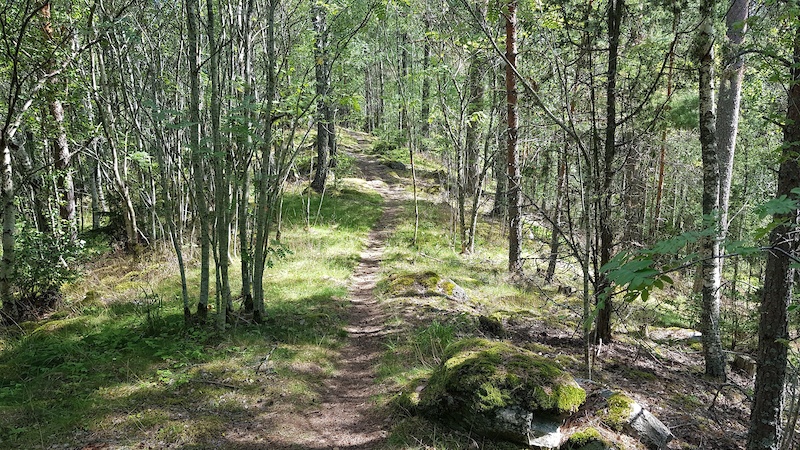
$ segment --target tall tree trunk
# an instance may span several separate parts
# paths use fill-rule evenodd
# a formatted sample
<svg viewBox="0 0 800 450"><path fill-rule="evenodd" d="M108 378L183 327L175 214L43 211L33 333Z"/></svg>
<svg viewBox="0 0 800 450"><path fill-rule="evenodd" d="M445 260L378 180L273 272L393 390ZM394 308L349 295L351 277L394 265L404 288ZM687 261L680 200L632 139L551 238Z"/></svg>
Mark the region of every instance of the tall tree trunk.
<svg viewBox="0 0 800 450"><path fill-rule="evenodd" d="M661 134L661 143L659 153L658 172L658 176L656 188L656 196L651 231L656 232L661 228L662 222L662 210L663 192L665 176L666 156L668 131L666 125ZM667 101L671 100L673 89L673 80L675 49L674 41L669 50L668 59L667 85L666 87ZM680 9L676 7L673 11L672 33L676 34ZM670 110L670 106L668 102L664 109L665 114Z"/></svg>
<svg viewBox="0 0 800 450"><path fill-rule="evenodd" d="M115 187L119 192L123 202L123 218L125 225L127 245L130 250L139 243L139 232L133 200L130 194L129 188L121 167L121 160L118 150L114 116L110 102L104 102L101 97L101 91L108 95L112 90L108 78L108 74L105 63L105 59L102 50L92 54L93 71L92 82L95 94L95 102L98 114L105 138L111 154L111 165ZM100 78L98 86L97 76L98 72Z"/></svg>
<svg viewBox="0 0 800 450"><path fill-rule="evenodd" d="M60 219L65 223L69 230L69 234L73 240L77 238L75 195L71 164L71 158L67 136L66 129L64 125L64 113L63 106L60 100L56 99L52 99L49 104L49 110L56 124L56 139L54 140L53 151L54 168L56 172L56 180L58 192L59 214Z"/></svg>
<svg viewBox="0 0 800 450"><path fill-rule="evenodd" d="M410 99L407 92L409 83L410 61L410 55L409 46L411 43L408 33L404 31L401 35L400 40L400 82L399 89L403 98L401 104L399 120L399 128L404 135L408 135L408 130L410 127L408 105Z"/></svg>
<svg viewBox="0 0 800 450"><path fill-rule="evenodd" d="M329 169L332 165L335 141L332 108L330 97L330 88L331 82L330 77L329 34L327 22L327 6L321 2L315 2L311 9L311 17L315 35L315 46L314 50L317 106L316 117L317 135L316 139L317 155L316 171L311 186L316 192L322 192L325 186Z"/></svg>
<svg viewBox="0 0 800 450"><path fill-rule="evenodd" d="M521 224L521 171L517 144L518 128L517 108L518 98L515 73L517 50L517 0L508 0L506 15L506 52L505 57L507 61L506 74L507 126L507 171L509 184L508 189L509 239L509 273L518 274L522 272L521 248L522 235Z"/></svg>
<svg viewBox="0 0 800 450"><path fill-rule="evenodd" d="M475 248L475 241L477 229L480 201L483 194L483 187L489 170L493 162L490 153L490 146L493 137L487 132L484 143L484 159L485 163L478 177L476 189L472 199L469 227L467 234L467 240L465 248L466 253L474 254ZM490 118L489 129L493 129L493 120Z"/></svg>
<svg viewBox="0 0 800 450"><path fill-rule="evenodd" d="M431 42L427 35L431 26L430 19L426 13L423 19L424 29L426 33L423 44L422 78L421 97L421 115L420 120L421 124L420 131L423 137L428 137L430 128L430 77L429 72L431 56Z"/></svg>
<svg viewBox="0 0 800 450"><path fill-rule="evenodd" d="M703 337L703 349L707 376L724 380L725 374L725 359L722 350L720 331L720 300L721 294L720 261L720 221L719 202L720 178L717 154L716 127L714 92L714 39L713 24L714 0L702 0L700 6L701 24L699 29L697 55L699 66L699 91L700 103L699 108L700 138L703 168L703 191L702 208L704 228L711 228L713 232L704 236L701 241L701 252L703 259L701 266L703 283L702 292L701 329Z"/></svg>
<svg viewBox="0 0 800 450"><path fill-rule="evenodd" d="M503 143L505 139L507 129L506 106L506 100L505 95L497 95L496 106L499 118L496 129L492 130L496 144L496 153L493 159L494 167L492 168L495 181L495 192L492 210L492 215L496 217L505 218L507 211L507 187L508 183L507 164L507 160ZM504 84L504 77L503 72L496 72L494 76L493 85L493 91L501 91L499 87Z"/></svg>
<svg viewBox="0 0 800 450"><path fill-rule="evenodd" d="M611 0L609 5L608 20L609 49L606 94L606 122L604 151L602 165L602 184L598 214L600 245L600 267L604 266L611 260L614 236L611 219L611 202L613 195L612 188L615 171L614 162L616 155L616 89L619 43L622 17L625 7L623 0ZM608 289L610 283L605 273L601 273L596 295L597 299L596 339L609 343L612 339L611 327L612 303L612 296Z"/></svg>
<svg viewBox="0 0 800 450"><path fill-rule="evenodd" d="M364 70L364 122L363 131L371 134L374 129L375 102L373 92L373 77L371 67L369 63L366 63Z"/></svg>
<svg viewBox="0 0 800 450"><path fill-rule="evenodd" d="M199 5L197 0L186 0L188 51L190 87L189 110L189 119L191 123L189 131L194 188L194 200L195 208L200 224L200 242L201 260L200 289L198 301L197 314L201 323L205 322L208 308L210 281L210 256L211 250L210 235L210 222L207 197L205 190L206 179L200 140L200 75L199 71L200 51L198 36L199 31L198 24Z"/></svg>
<svg viewBox="0 0 800 450"><path fill-rule="evenodd" d="M175 201L176 194L169 171L170 167L166 154L168 147L167 142L160 127L155 125L154 129L158 143L158 147L155 152L158 163L163 209L162 213L167 225L167 230L176 255L181 283L181 297L183 304L184 321L185 325L189 325L191 321L191 314L184 257L182 248L183 240L180 226L176 222L176 216L180 221L180 213ZM159 95L154 92L155 104L159 104Z"/></svg>
<svg viewBox="0 0 800 450"><path fill-rule="evenodd" d="M228 172L225 168L231 164L227 157L228 153L222 148L220 130L221 101L219 71L219 52L217 47L216 24L216 18L213 0L206 0L207 14L207 24L206 28L210 55L210 70L211 92L210 104L215 198L215 223L217 278L219 282L217 317L216 323L218 331L224 331L231 305L231 295L229 277L229 231L230 217L229 213L230 201L230 182Z"/></svg>
<svg viewBox="0 0 800 450"><path fill-rule="evenodd" d="M481 57L480 50L476 50L471 58L468 73L468 89L467 122L465 142L465 184L465 195L471 198L475 193L478 184L479 166L479 144L481 128L481 114L484 110L484 97L483 74L486 64L485 60Z"/></svg>
<svg viewBox="0 0 800 450"><path fill-rule="evenodd" d="M253 141L250 133L253 125L253 100L252 47L251 17L254 9L254 0L246 0L245 11L241 19L243 39L241 54L244 85L243 101L245 108L245 126L248 134L240 141L246 155L242 158L239 179L240 190L238 208L241 274L242 287L241 292L245 311L253 312L252 285L252 251L250 244L248 226L249 184L250 162L253 150Z"/></svg>
<svg viewBox="0 0 800 450"><path fill-rule="evenodd" d="M645 227L646 201L647 197L645 177L647 173L640 165L644 151L634 143L625 156L624 171L625 183L623 196L625 207L625 227L622 233L622 241L626 243L627 248L640 247L644 239Z"/></svg>
<svg viewBox="0 0 800 450"><path fill-rule="evenodd" d="M2 207L2 257L0 257L0 298L4 314L6 319L17 320L21 314L13 294L13 276L15 264L16 205L14 201L15 197L10 142L11 137L4 129L0 135L0 150L2 150L2 160L0 167L2 174L0 196L0 207Z"/></svg>
<svg viewBox="0 0 800 450"><path fill-rule="evenodd" d="M32 201L32 207L37 230L43 233L47 233L51 231L50 222L46 213L46 205L48 201L46 194L42 189L44 177L38 173L33 163L37 150L34 141L34 135L30 130L26 130L25 135L26 135L24 145L12 158L17 160L22 167L22 174L21 179L26 181L27 186L31 193Z"/></svg>
<svg viewBox="0 0 800 450"><path fill-rule="evenodd" d="M68 228L68 234L73 240L77 238L77 231L75 209L75 195L71 169L71 158L66 129L64 123L64 110L61 101L56 96L61 89L58 77L52 77L49 82L52 88L47 91L49 111L55 123L56 130L56 137L52 148L59 210L59 216ZM48 0L40 10L43 21L42 29L46 40L54 45L54 34L51 19L51 5ZM47 63L51 71L56 66L55 61L51 60Z"/></svg>
<svg viewBox="0 0 800 450"><path fill-rule="evenodd" d="M720 172L719 207L721 239L725 239L728 228L730 194L733 171L733 163L737 138L742 84L745 66L743 57L738 54L743 41L746 30L746 21L749 16L749 0L732 0L731 5L726 14L726 23L727 31L722 60L725 64L720 73L719 93L716 122L716 134L718 157ZM722 267L724 261L720 261L720 271Z"/></svg>
<svg viewBox="0 0 800 450"><path fill-rule="evenodd" d="M97 231L101 226L102 210L100 204L101 178L100 165L97 158L93 158L91 165L90 185L91 195L92 225L92 229ZM94 154L96 155L99 148L97 144L97 139L92 139L92 145Z"/></svg>
<svg viewBox="0 0 800 450"><path fill-rule="evenodd" d="M273 142L272 120L276 87L276 70L277 65L275 45L275 13L279 0L267 0L266 44L267 48L266 62L267 68L267 80L265 92L266 100L265 110L264 141L261 145L261 169L258 184L256 211L256 233L254 257L253 284L254 319L258 324L265 319L265 313L263 279L267 255L271 212L271 202L272 196L269 192L271 153Z"/></svg>
<svg viewBox="0 0 800 450"><path fill-rule="evenodd" d="M555 272L560 244L561 236L562 207L564 191L566 187L566 156L569 152L567 136L564 136L564 150L558 154L558 170L555 202L552 216L554 222L552 227L550 247L550 255L547 269L544 280L548 283L552 282Z"/></svg>
<svg viewBox="0 0 800 450"><path fill-rule="evenodd" d="M787 369L787 354L790 338L788 330L788 308L792 299L796 271L792 266L792 257L796 257L798 250L797 226L799 213L796 209L785 214L777 215L773 218L781 224L772 231L770 239L772 248L767 257L762 301L760 305L759 336L754 402L751 413L747 444L747 450L778 450L782 434L781 419L784 385ZM793 59L787 103L787 120L784 126L784 143L778 177L777 197L792 196L792 190L800 187L800 112L800 26L795 22L795 34L793 44Z"/></svg>
<svg viewBox="0 0 800 450"><path fill-rule="evenodd" d="M379 59L378 64L378 90L377 107L374 118L374 128L376 129L380 128L383 122L383 115L385 110L385 106L384 102L385 96L384 63L382 59Z"/></svg>

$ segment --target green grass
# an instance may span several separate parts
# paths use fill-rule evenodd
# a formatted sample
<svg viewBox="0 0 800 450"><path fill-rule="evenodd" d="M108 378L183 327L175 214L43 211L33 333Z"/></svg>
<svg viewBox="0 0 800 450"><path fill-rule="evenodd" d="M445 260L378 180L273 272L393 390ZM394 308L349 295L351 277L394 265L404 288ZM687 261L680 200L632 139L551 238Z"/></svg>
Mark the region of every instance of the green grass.
<svg viewBox="0 0 800 450"><path fill-rule="evenodd" d="M184 328L179 279L172 254L159 248L137 259L104 253L87 268L82 279L66 288L67 298L64 309L48 319L7 329L0 339L0 448L48 448L58 444L73 446L92 440L110 440L129 447L145 441L200 448L217 438L240 418L253 420L268 407L258 400L275 399L302 409L318 400L320 379L333 374L336 350L342 343L347 280L358 261L368 231L380 213L380 195L344 185L342 190L328 192L318 210L320 197L312 195L312 225L306 230L302 194L289 191L284 204L283 243L290 252L285 258L275 258L265 277L267 322L260 326L238 323L221 336L208 327ZM194 250L188 248L190 294L196 298L198 278ZM232 261L232 292L239 291L239 260Z"/></svg>
<svg viewBox="0 0 800 450"><path fill-rule="evenodd" d="M525 290L509 282L505 271L506 257L505 240L497 224L480 221L476 238L476 253L469 255L460 254L459 243L449 230L452 218L448 209L423 197L420 201L420 223L416 247L412 245L413 233L413 205L410 201L403 205L402 217L395 232L390 235L385 251L383 270L379 290L388 308L396 312L390 323L401 330L390 342L378 368L379 382L390 387L395 394L385 400L394 412L396 419L389 438L389 448L408 449L456 449L477 448L497 449L522 448L512 444L497 442L452 430L416 415L416 406L419 399L419 389L426 384L433 371L440 364L445 346L457 339L477 334L477 319L480 314L498 314L503 317L523 317L527 320L535 320L540 317L557 317L536 293ZM468 301L456 302L443 296L431 295L420 297L408 296L405 289L399 289L407 278L415 279L428 273L453 281L466 290Z"/></svg>
<svg viewBox="0 0 800 450"><path fill-rule="evenodd" d="M206 327L184 328L176 261L167 246L132 258L99 251L81 280L67 287L66 308L41 323L26 323L0 337L0 448L47 448L57 444L82 445L91 440L109 441L121 446L134 446L141 442L172 444L185 448L207 448L240 421L258 423L277 406L299 414L317 407L323 379L335 373L337 352L343 343L348 279L357 263L368 232L380 215L381 197L359 180L342 178L322 195L291 188L284 199L281 231L285 257L273 256L265 277L267 320L262 326L238 323L221 335ZM411 246L413 205L405 202L398 227L387 244L379 293L391 318L386 323L398 331L386 340L386 351L377 370L378 381L395 393L414 394L442 359L444 348L454 340L475 334L478 314L496 314L510 320L562 320L536 294L512 285L505 276L505 241L497 224L480 222L474 255L460 255L457 241L449 230L451 219L448 209L422 196L418 246ZM518 448L451 431L396 408L397 419L388 444L389 448L473 448L477 443L485 448ZM441 295L407 298L388 291L391 274L423 274L429 271L466 289L469 299L460 303ZM197 298L199 281L197 246L185 247L190 297ZM234 294L240 290L240 261L233 260L230 275ZM406 162L407 153L399 148L388 156ZM401 405L390 397L378 399L379 406Z"/></svg>

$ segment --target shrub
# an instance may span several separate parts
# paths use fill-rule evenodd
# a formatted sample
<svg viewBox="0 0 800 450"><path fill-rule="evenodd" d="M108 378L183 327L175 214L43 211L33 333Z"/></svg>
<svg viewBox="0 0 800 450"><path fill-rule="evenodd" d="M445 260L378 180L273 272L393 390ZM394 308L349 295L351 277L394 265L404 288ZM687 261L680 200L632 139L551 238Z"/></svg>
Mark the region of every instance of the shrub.
<svg viewBox="0 0 800 450"><path fill-rule="evenodd" d="M76 264L84 245L83 241L70 239L69 233L60 228L50 233L41 232L24 222L20 227L16 241L16 258L14 272L15 287L22 307L30 315L37 316L43 312L53 309L61 298L60 289L65 283L75 280L78 276Z"/></svg>

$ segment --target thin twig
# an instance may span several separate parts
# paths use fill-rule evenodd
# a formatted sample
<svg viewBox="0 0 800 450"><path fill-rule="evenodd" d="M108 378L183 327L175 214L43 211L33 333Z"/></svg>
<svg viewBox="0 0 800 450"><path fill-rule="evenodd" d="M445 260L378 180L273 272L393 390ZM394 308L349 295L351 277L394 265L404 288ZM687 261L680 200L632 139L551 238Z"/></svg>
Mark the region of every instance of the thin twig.
<svg viewBox="0 0 800 450"><path fill-rule="evenodd" d="M274 351L278 348L275 345L269 352L264 359L257 367L255 371L256 374L258 374L262 366L266 364L269 360Z"/></svg>

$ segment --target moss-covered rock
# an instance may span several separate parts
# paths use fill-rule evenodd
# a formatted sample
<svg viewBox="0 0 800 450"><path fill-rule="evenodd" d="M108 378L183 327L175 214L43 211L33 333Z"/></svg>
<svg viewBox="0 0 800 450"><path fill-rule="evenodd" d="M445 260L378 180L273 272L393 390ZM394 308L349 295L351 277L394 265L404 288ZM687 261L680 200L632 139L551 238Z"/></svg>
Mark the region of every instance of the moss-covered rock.
<svg viewBox="0 0 800 450"><path fill-rule="evenodd" d="M406 295L410 294L415 295L430 293L435 290L442 277L436 273L431 271L417 273L406 273L394 274L389 277L389 286L390 292L394 295Z"/></svg>
<svg viewBox="0 0 800 450"><path fill-rule="evenodd" d="M461 301L465 301L467 298L466 292L457 284L433 271L426 271L417 273L399 273L391 275L388 279L388 292L392 295L396 296L417 295L439 295Z"/></svg>
<svg viewBox="0 0 800 450"><path fill-rule="evenodd" d="M591 427L578 431L572 434L567 441L561 448L561 450L612 450L616 448L614 445L605 440L597 429L592 427Z"/></svg>
<svg viewBox="0 0 800 450"><path fill-rule="evenodd" d="M632 406L634 402L631 398L621 393L616 392L610 395L607 399L607 407L603 421L608 427L618 432L623 430L623 429L630 421L632 410Z"/></svg>
<svg viewBox="0 0 800 450"><path fill-rule="evenodd" d="M543 430L553 428L556 433L564 416L577 410L585 400L586 394L570 375L542 357L508 343L473 338L455 342L446 348L441 366L433 373L425 390L421 393L419 406L421 411L427 415L452 425L468 428L482 434L498 436L529 445L539 436L531 427L535 416L537 422L544 418L549 418L547 425L542 425Z"/></svg>
<svg viewBox="0 0 800 450"><path fill-rule="evenodd" d="M623 432L637 438L649 448L660 449L666 448L673 436L670 430L651 413L624 393L607 390L603 390L597 393L605 402L604 409L595 412L606 426L618 432Z"/></svg>

